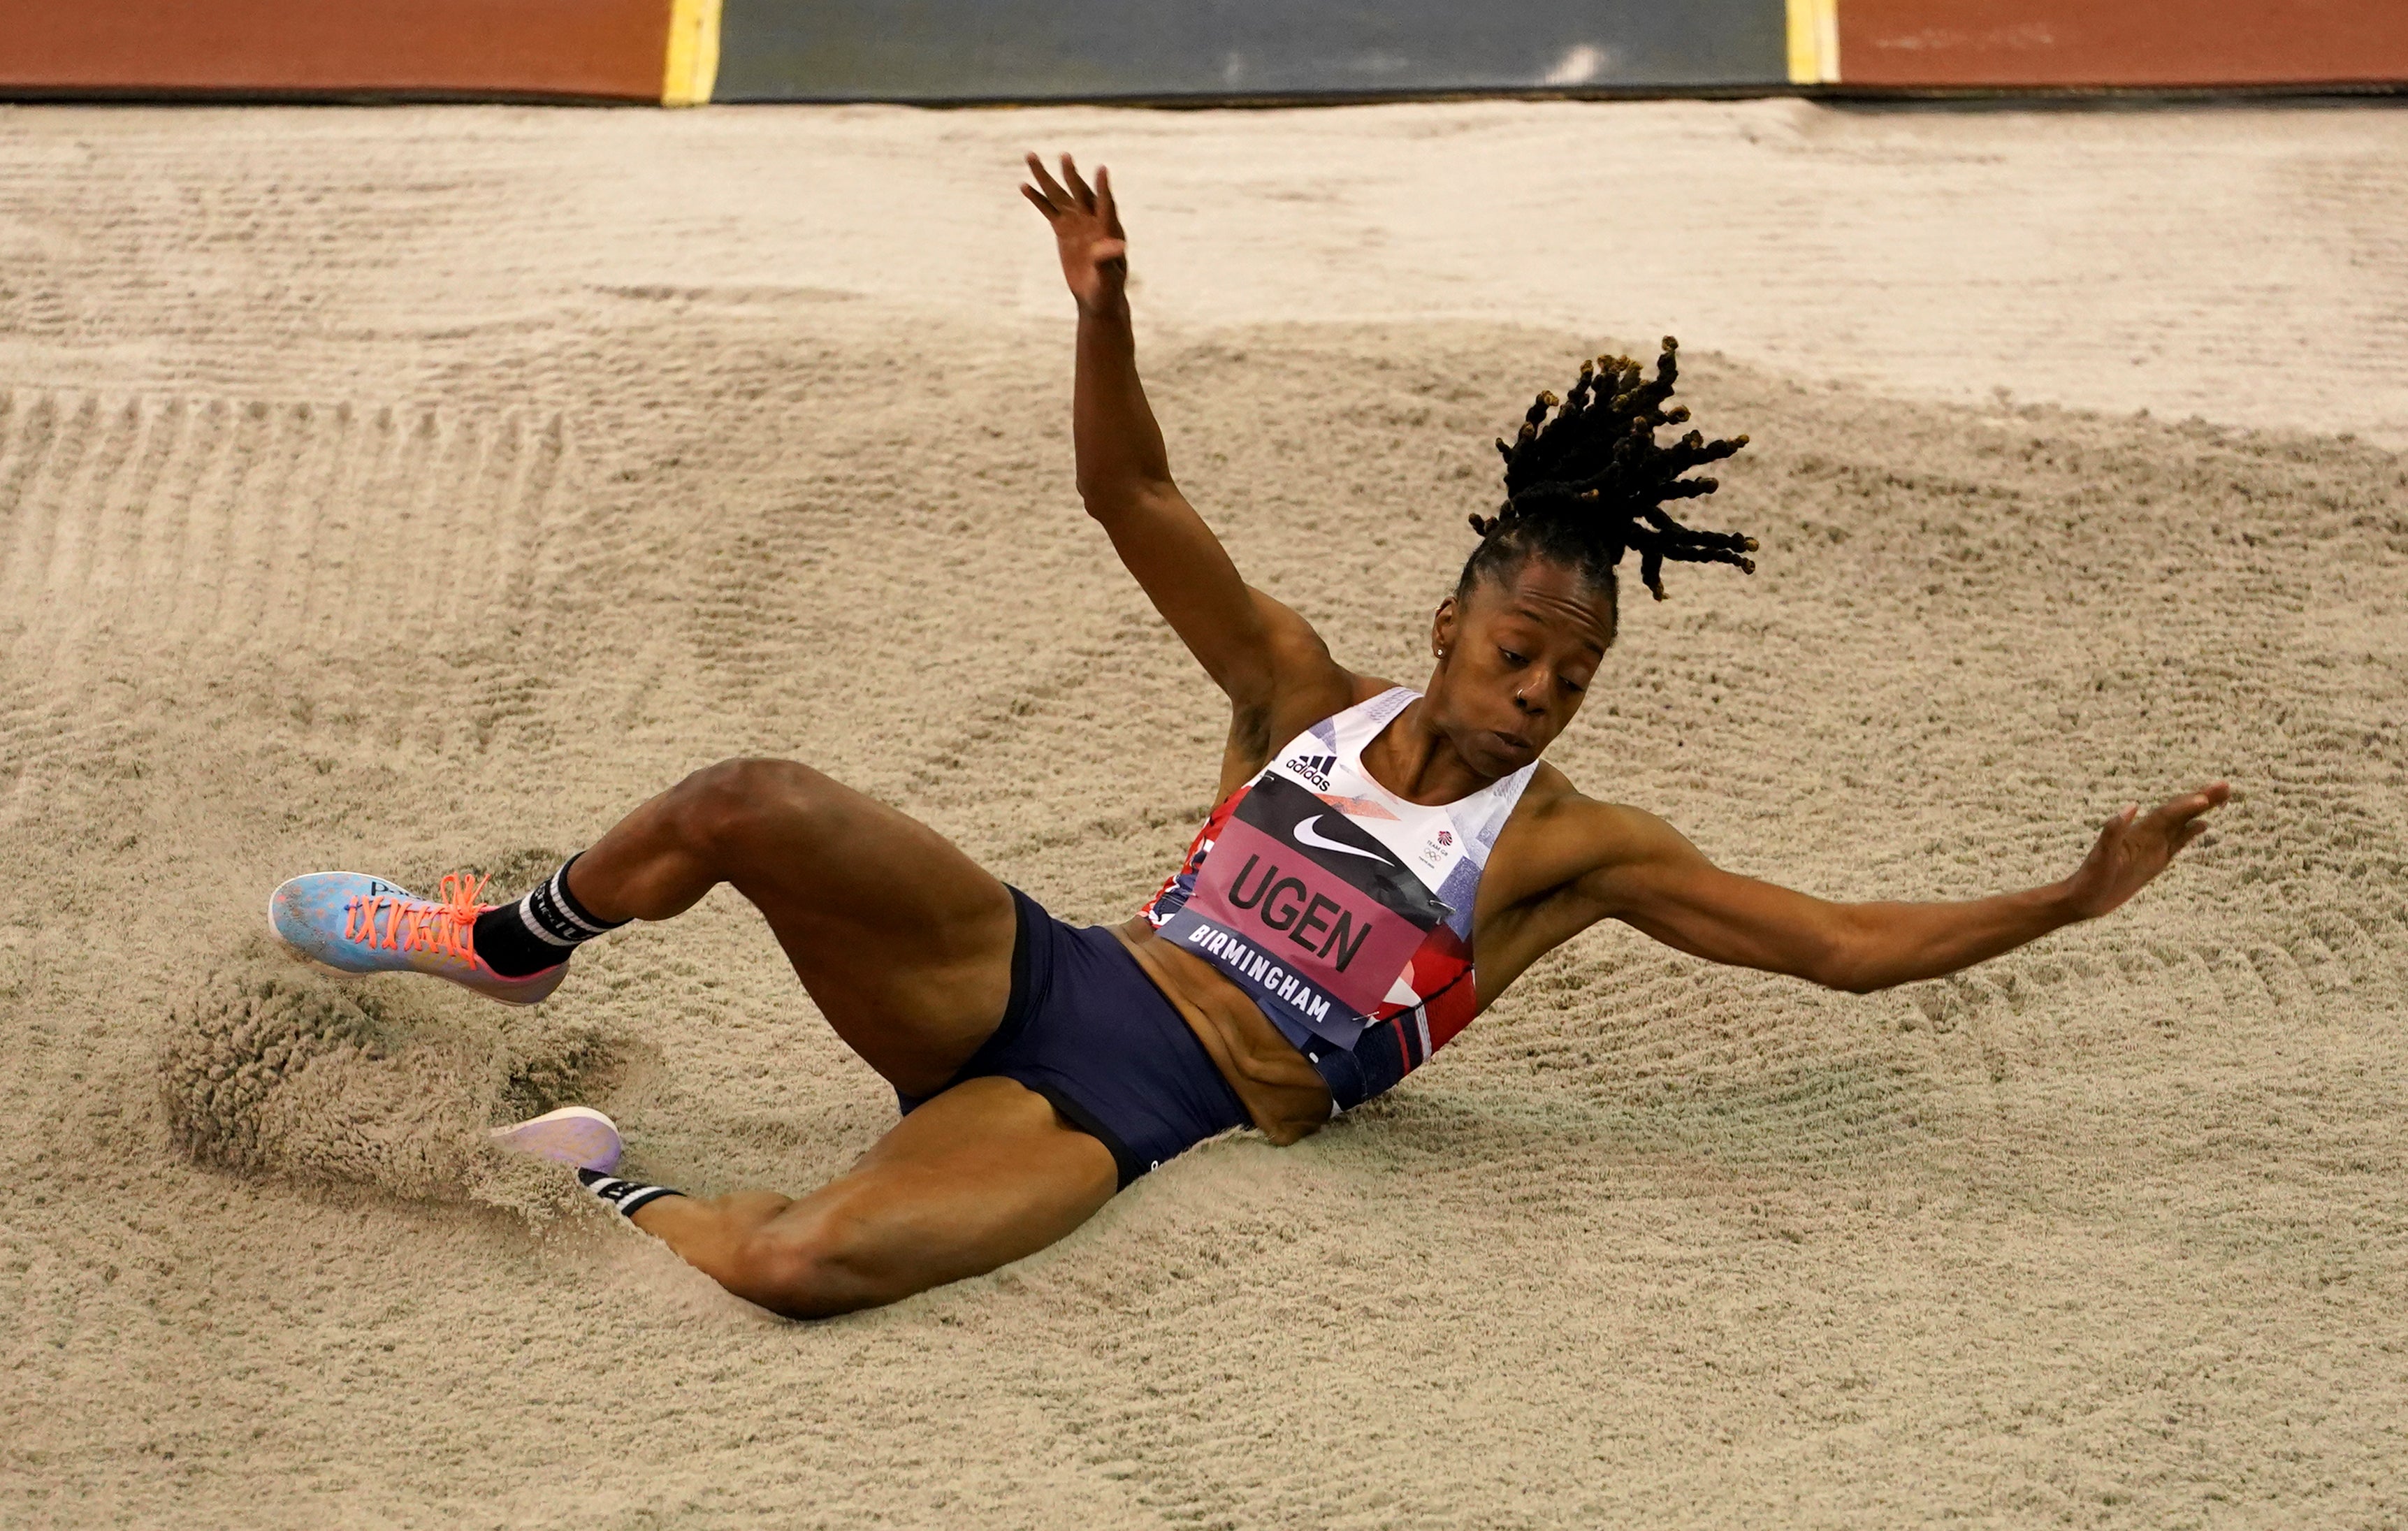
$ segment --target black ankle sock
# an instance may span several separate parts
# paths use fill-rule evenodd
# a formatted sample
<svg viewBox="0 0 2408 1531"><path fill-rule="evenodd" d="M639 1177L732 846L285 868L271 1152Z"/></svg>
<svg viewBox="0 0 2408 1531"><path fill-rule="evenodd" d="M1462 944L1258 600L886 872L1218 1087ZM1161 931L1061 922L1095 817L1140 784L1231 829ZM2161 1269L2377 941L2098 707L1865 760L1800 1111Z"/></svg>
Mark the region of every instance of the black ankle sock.
<svg viewBox="0 0 2408 1531"><path fill-rule="evenodd" d="M631 1219L639 1209L664 1197L684 1195L676 1190L615 1177L590 1168L580 1168L576 1172L580 1183L599 1199Z"/></svg>
<svg viewBox="0 0 2408 1531"><path fill-rule="evenodd" d="M601 922L581 907L568 891L567 873L578 858L574 856L515 904L497 906L477 918L473 938L476 953L496 973L509 978L525 977L565 962L578 946L627 922Z"/></svg>

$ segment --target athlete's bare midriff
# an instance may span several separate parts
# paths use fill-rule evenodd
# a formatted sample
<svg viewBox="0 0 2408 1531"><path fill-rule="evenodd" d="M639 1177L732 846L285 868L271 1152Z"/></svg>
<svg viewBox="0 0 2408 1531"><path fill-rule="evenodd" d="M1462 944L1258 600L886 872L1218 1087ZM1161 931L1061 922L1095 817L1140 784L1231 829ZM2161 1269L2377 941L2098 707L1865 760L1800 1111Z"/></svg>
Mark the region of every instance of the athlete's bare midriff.
<svg viewBox="0 0 2408 1531"><path fill-rule="evenodd" d="M1184 952L1160 938L1141 915L1111 929L1154 983L1180 1013L1257 1125L1275 1145L1286 1146L1315 1131L1330 1118L1333 1103L1328 1088L1312 1065L1245 994L1206 961Z"/></svg>

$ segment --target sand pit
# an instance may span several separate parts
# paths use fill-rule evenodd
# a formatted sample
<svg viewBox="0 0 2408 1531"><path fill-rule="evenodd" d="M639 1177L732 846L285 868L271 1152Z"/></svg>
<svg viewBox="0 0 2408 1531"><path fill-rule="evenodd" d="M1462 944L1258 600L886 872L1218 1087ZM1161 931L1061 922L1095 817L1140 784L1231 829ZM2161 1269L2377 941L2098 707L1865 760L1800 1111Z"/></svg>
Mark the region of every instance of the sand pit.
<svg viewBox="0 0 2408 1531"><path fill-rule="evenodd" d="M7 1121L0 1520L11 1524L1763 1525L2397 1524L2408 1338L2407 979L2408 401L2394 362L2408 295L2399 112L1849 115L1777 103L1239 115L12 110L0 147L0 847ZM521 881L684 769L742 751L797 755L914 810L1068 918L1120 918L1163 873L1207 805L1222 726L1214 697L1078 512L1068 475L1067 317L1009 174L1022 140L1106 150L1137 224L1146 366L1185 482L1254 576L1319 622L1341 657L1402 670L1493 481L1487 438L1584 351L1681 333L1700 425L1753 433L1715 509L1765 542L1759 576L1676 569L1671 603L1631 607L1614 663L1555 758L1584 787L1661 811L1727 865L1837 896L1953 896L2059 875L2117 804L2222 774L2241 789L2214 837L2127 910L1951 980L1858 998L1702 966L1612 929L1568 948L1395 1095L1291 1151L1240 1136L1167 1166L1042 1256L875 1314L798 1326L751 1310L590 1205L484 1152L482 1123L576 1095L613 1110L642 1172L695 1190L808 1183L841 1166L892 1120L892 1095L830 1036L739 901L610 937L533 1014L395 980L344 987L283 963L258 939L264 894L292 871L346 865L424 884L460 866ZM1971 237L1897 283L1940 184L1971 226L2020 208L2019 244ZM1698 211L1626 227L1592 204L1672 156ZM1486 265L1459 216L1402 195L1417 153L1504 222ZM2312 345L2295 379L2252 365Z"/></svg>

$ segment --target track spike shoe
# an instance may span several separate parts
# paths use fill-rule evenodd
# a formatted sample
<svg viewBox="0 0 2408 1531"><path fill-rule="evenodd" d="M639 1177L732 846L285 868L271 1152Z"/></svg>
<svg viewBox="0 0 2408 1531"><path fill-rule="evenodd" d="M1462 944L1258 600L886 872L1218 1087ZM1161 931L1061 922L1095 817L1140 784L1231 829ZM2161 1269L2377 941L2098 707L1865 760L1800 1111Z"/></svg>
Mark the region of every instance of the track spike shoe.
<svg viewBox="0 0 2408 1531"><path fill-rule="evenodd" d="M491 1136L501 1147L568 1166L608 1173L616 1168L623 1152L623 1138L614 1123L601 1111L582 1106L567 1106L516 1124L491 1128Z"/></svg>
<svg viewBox="0 0 2408 1531"><path fill-rule="evenodd" d="M439 900L423 899L384 880L350 872L322 872L293 878L275 890L268 903L268 922L276 937L302 958L345 975L409 970L444 978L504 1003L532 1006L548 996L566 976L566 961L519 979L501 976L475 953L474 923L490 906L478 902L486 880L450 874L442 880Z"/></svg>

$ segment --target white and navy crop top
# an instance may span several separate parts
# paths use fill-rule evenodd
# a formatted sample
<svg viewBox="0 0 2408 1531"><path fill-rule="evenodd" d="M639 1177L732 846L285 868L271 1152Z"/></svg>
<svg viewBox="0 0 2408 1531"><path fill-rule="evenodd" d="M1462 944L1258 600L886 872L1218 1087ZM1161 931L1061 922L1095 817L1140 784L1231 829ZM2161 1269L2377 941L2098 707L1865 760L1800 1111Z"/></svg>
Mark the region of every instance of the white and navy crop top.
<svg viewBox="0 0 2408 1531"><path fill-rule="evenodd" d="M1536 769L1535 763L1458 801L1438 806L1412 804L1382 787L1362 766L1361 751L1420 694L1399 686L1316 723L1273 755L1271 764L1215 807L1181 865L1141 911L1163 938L1216 965L1314 1065L1341 1110L1384 1092L1464 1028L1478 1008L1471 945L1475 895L1490 850Z"/></svg>

